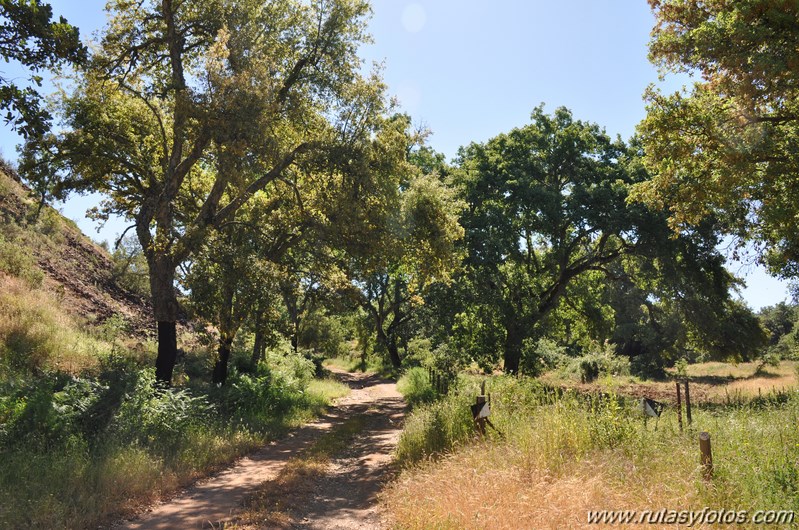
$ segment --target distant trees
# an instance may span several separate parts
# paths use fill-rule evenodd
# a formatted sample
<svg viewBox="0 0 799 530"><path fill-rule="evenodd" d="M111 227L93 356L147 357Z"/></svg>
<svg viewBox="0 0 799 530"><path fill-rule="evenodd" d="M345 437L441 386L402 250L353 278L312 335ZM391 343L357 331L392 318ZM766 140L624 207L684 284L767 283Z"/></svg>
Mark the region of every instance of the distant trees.
<svg viewBox="0 0 799 530"><path fill-rule="evenodd" d="M432 289L426 299L427 331L437 344L448 343L450 352L464 362L475 361L487 369L494 365L499 351L506 371L535 373L542 365L540 340L554 341L572 356L608 341L617 353L635 359L641 370L653 373L683 355L744 359L758 352L764 336L753 314L729 297L737 282L724 267L724 257L715 249L719 242L718 228L711 220L695 225L675 237L667 223L667 214L627 200L632 186L648 179L636 140L629 146L611 139L596 125L575 120L567 109L559 109L549 116L540 107L533 112L531 124L463 149L454 167L446 168L464 205L460 218L465 231L462 248L466 256L450 287Z"/></svg>
<svg viewBox="0 0 799 530"><path fill-rule="evenodd" d="M437 173L423 173L424 169L436 169L415 164L417 153L431 153L423 147L419 148L423 138L410 130L410 119L404 115L396 115L389 120L384 134L378 137L371 162L372 171L384 174L377 180L383 190L372 196L366 195L364 206L356 209L353 216L337 227L335 237L340 241L342 270L349 281L339 289L367 314L376 334L376 343L387 355L393 367L399 368L401 364L400 348L402 332L414 315L430 288L437 282L447 282L459 262L455 244L464 234L458 220L459 204L452 189L441 181Z"/></svg>
<svg viewBox="0 0 799 530"><path fill-rule="evenodd" d="M544 336L543 321L556 308L572 282L591 271L605 273L608 265L646 241L646 218L642 208L625 204L627 193L633 177L626 169L627 156L623 143L614 142L595 125L574 120L568 110L560 108L550 117L539 107L532 113L532 123L496 137L483 144L472 144L461 151L456 179L466 206L462 219L466 232L468 255L466 262L476 303L467 313L484 304L502 328L505 371L518 373L524 340Z"/></svg>

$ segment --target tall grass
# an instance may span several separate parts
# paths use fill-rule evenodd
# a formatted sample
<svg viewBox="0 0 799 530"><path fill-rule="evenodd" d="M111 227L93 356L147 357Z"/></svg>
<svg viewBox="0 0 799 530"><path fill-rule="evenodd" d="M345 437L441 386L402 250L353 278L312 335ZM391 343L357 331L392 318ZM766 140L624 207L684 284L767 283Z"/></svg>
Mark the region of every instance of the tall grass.
<svg viewBox="0 0 799 530"><path fill-rule="evenodd" d="M418 409L410 415L399 443L398 458L406 468L401 478L384 495L392 518L398 528L466 528L571 527L585 525L587 510L618 509L700 509L708 507L742 510L799 510L799 396L794 392L786 399L762 399L731 407L694 408L694 425L680 434L673 411L666 411L655 429L653 420L645 424L636 404L609 397L590 399L568 392L561 396L530 380L499 377L488 383L493 395L492 420L501 434L491 431L487 440L476 439L470 416L463 410L472 402L477 388ZM715 473L712 483L702 481L697 436L700 431L708 431L712 438Z"/></svg>
<svg viewBox="0 0 799 530"><path fill-rule="evenodd" d="M49 370L57 370L75 373L96 366L100 357L111 349L110 344L82 331L74 318L61 311L55 297L48 292L31 288L22 280L0 274L0 368L14 371L39 372Z"/></svg>
<svg viewBox="0 0 799 530"><path fill-rule="evenodd" d="M438 396L431 383L428 373L424 368L418 367L414 367L405 371L401 377L397 380L397 389L403 396L408 404L413 408L419 405L432 402Z"/></svg>

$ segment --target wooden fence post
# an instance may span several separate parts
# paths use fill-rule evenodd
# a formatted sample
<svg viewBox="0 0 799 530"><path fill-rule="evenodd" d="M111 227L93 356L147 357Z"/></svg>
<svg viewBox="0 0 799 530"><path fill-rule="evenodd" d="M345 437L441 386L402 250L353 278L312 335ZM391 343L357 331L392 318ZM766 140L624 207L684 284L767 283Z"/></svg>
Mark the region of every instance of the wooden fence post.
<svg viewBox="0 0 799 530"><path fill-rule="evenodd" d="M486 425L486 418L477 416L475 419L477 429L480 435L484 437L486 432L485 423ZM475 404L477 410L486 403L486 395L477 395Z"/></svg>
<svg viewBox="0 0 799 530"><path fill-rule="evenodd" d="M681 395L680 383L678 381L676 384L677 410L678 418L679 432L683 432L682 410Z"/></svg>
<svg viewBox="0 0 799 530"><path fill-rule="evenodd" d="M685 389L685 394L686 416L687 421L689 428L692 424L692 416L690 396L689 385L687 378L684 383Z"/></svg>
<svg viewBox="0 0 799 530"><path fill-rule="evenodd" d="M713 465L710 435L706 432L701 432L699 436L699 440L701 464L703 468L703 478L708 481L712 479L713 473Z"/></svg>

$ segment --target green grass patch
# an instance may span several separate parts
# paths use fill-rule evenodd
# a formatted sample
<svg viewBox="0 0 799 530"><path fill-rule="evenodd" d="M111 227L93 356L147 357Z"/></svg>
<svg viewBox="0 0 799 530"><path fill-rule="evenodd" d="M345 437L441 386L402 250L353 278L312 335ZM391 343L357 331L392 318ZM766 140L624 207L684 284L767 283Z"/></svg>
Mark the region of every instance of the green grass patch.
<svg viewBox="0 0 799 530"><path fill-rule="evenodd" d="M413 408L423 404L432 402L436 399L437 394L431 383L429 375L426 369L419 367L414 367L405 371L397 382L397 389L403 396L408 404Z"/></svg>

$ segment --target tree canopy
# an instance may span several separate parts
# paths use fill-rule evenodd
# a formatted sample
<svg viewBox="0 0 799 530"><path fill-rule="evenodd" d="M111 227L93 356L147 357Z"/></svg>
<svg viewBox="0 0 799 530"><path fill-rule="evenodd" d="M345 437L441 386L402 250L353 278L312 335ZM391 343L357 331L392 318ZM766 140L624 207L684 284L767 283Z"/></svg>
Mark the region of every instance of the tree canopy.
<svg viewBox="0 0 799 530"><path fill-rule="evenodd" d="M76 73L75 89L59 103L65 130L28 144L22 166L32 180L55 181L55 190L95 190L109 197L97 214L118 214L131 220L148 262L154 312L159 331L158 380L170 382L176 354L175 324L178 308L174 287L176 267L202 247L209 233L234 218L236 212L262 189L283 183L291 188L297 175L307 175L311 166L323 177L323 167L351 159L360 141L367 140L383 107L383 86L378 77L361 75L357 46L367 39L364 22L370 8L364 0L339 0L322 2L247 0L132 2L110 1L110 21L87 65Z"/></svg>
<svg viewBox="0 0 799 530"><path fill-rule="evenodd" d="M41 103L41 98L35 87L41 87L42 79L37 73L42 70L55 68L65 63L79 63L86 58L86 48L81 44L78 28L71 26L63 16L54 22L51 5L35 0L0 0L0 55L7 61L15 61L32 72L28 80L34 86L21 86L12 79L0 74L0 108L6 111L5 120L25 138L30 138L44 134L48 129L51 116Z"/></svg>
<svg viewBox="0 0 799 530"><path fill-rule="evenodd" d="M796 176L799 169L799 54L799 7L795 3L758 0L748 2L664 0L649 0L657 20L650 46L650 58L664 72L681 72L702 77L690 90L667 95L652 87L647 92L648 112L639 129L645 148L645 160L653 178L637 185L633 196L655 206L668 209L672 226L679 231L711 214L723 222L724 230L758 246L762 259L773 271L787 277L799 275L799 240L796 229L799 195Z"/></svg>

